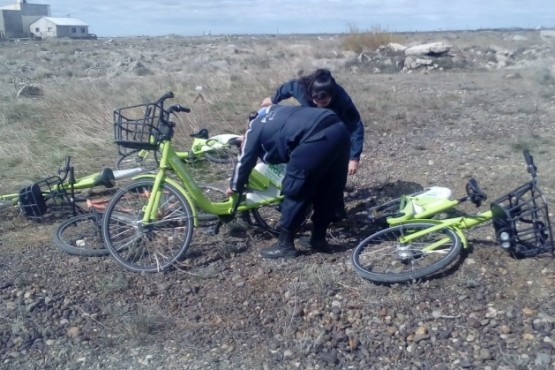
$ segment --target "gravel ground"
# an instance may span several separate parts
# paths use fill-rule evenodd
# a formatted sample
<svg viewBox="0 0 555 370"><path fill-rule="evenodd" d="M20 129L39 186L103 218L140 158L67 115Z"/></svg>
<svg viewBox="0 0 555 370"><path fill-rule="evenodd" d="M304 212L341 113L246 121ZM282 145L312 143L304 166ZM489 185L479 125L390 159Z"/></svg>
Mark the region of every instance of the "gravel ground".
<svg viewBox="0 0 555 370"><path fill-rule="evenodd" d="M538 82L536 69L519 69L517 78L513 70L439 71L360 76L360 82L373 84L376 104L382 104L393 89L396 100L387 110L400 112L386 129L378 125L379 115L366 118L366 147L360 173L350 179L346 195L349 220L330 229L330 240L336 252L328 255L312 253L297 242L303 253L294 260L267 261L259 256L260 248L274 242L271 237L253 228L226 227L214 237L199 228L183 268L166 273L143 275L125 271L110 258L88 258L68 256L51 244L51 235L56 224L35 224L14 215L3 215L0 224L0 369L467 369L551 369L555 368L555 263L551 255L516 260L495 244L491 225L467 232L471 248L439 277L407 285L377 285L359 278L349 262L356 243L378 229L367 222L367 208L417 186L442 185L451 187L456 195L463 194L465 178L474 174L492 200L527 180L521 149L531 148L540 172L540 185L551 199L555 195L554 152L555 91L553 83Z"/></svg>

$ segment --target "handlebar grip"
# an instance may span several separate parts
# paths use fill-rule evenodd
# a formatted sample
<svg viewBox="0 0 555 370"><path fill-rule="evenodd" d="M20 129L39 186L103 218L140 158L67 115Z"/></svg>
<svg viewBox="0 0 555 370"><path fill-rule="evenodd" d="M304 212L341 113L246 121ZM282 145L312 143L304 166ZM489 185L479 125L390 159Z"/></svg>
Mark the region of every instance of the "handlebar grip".
<svg viewBox="0 0 555 370"><path fill-rule="evenodd" d="M525 149L523 152L524 156L527 166L527 170L529 174L535 175L535 174L537 171L537 169L535 165L533 160L533 156L530 154L529 150Z"/></svg>
<svg viewBox="0 0 555 370"><path fill-rule="evenodd" d="M179 104L175 104L177 105L173 105L168 109L168 113L181 112L189 113L191 111L190 108L184 107Z"/></svg>
<svg viewBox="0 0 555 370"><path fill-rule="evenodd" d="M158 100L159 103L163 103L166 99L173 98L174 98L174 96L173 92L170 91L166 93Z"/></svg>
<svg viewBox="0 0 555 370"><path fill-rule="evenodd" d="M487 200L487 194L482 191L478 184L477 180L473 178L470 178L467 183L466 186L466 190L468 198L478 207L480 207L483 201Z"/></svg>
<svg viewBox="0 0 555 370"><path fill-rule="evenodd" d="M529 151L530 150L525 149L523 152L526 163L526 164L530 165L529 164L533 163L533 160L531 155Z"/></svg>

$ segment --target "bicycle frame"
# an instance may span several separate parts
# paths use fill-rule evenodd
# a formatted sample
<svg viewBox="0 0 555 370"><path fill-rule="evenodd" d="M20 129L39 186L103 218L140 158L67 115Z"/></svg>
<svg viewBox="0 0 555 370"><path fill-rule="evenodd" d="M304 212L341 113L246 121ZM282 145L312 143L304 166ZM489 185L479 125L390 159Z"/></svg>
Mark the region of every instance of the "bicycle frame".
<svg viewBox="0 0 555 370"><path fill-rule="evenodd" d="M389 227L405 224L423 222L436 224L436 226L421 230L412 234L399 237L400 244L409 243L429 233L436 232L444 228L451 228L460 238L465 249L468 245L467 240L462 230L469 229L480 224L493 220L497 238L504 249L514 249L519 242L524 243L537 242L543 238L536 236L535 239L528 238L532 231L516 224L531 224L534 233L539 232L533 227L550 229L544 238L551 240L550 224L546 201L537 186L536 169L533 159L529 152L525 150L524 155L528 171L531 176L531 180L492 202L490 210L474 215L467 215L439 220L434 220L432 217L455 207L465 201L470 200L478 207L487 197L479 188L477 183L474 179L470 179L466 186L467 195L457 200L448 199L449 188L433 187L426 191L413 196L411 195L402 196L400 204L400 216L386 218ZM448 237L422 249L426 251L432 251L448 241ZM538 215L542 204L544 205L545 221L541 220ZM530 214L529 219L522 215L526 213ZM552 252L555 247L551 245Z"/></svg>
<svg viewBox="0 0 555 370"><path fill-rule="evenodd" d="M224 149L231 148L233 140L239 138L239 135L233 134L220 134L208 138L191 135L193 138L191 149L187 151L175 151L175 153L181 160L186 161L201 158L208 153L211 153L215 151L220 151ZM132 155L136 153L136 156L140 158L143 161L155 154L152 151L141 149L124 154L121 158L124 158Z"/></svg>
<svg viewBox="0 0 555 370"><path fill-rule="evenodd" d="M70 165L70 159L69 156L66 160L66 164L63 170L59 171L66 174L60 179L60 184L54 187L51 191L58 192L89 189L100 186L102 186L109 188L114 186L114 181L125 178L129 178L147 170L145 168L139 167L130 169L113 171L110 169L106 168L98 172L75 179L73 176L73 169ZM0 210L10 207L14 207L17 206L20 198L20 192L2 195L0 195ZM42 192L42 196L47 198L52 192Z"/></svg>
<svg viewBox="0 0 555 370"><path fill-rule="evenodd" d="M183 194L191 205L194 219L194 225L198 227L198 219L196 209L198 207L207 213L219 216L228 216L232 215L236 212L243 212L255 208L267 205L279 203L283 200L283 196L280 195L252 202L245 202L242 195L235 194L224 202L213 202L206 197L189 172L186 165L178 154L174 149L170 140L165 139L160 145L162 150L162 157L160 161L159 169L156 174L147 174L139 176L135 179L142 179L147 178L154 179L153 191L153 196L150 196L143 215L143 224L156 220L156 213L161 195L161 186L163 182L167 182L171 184ZM270 180L266 178L255 170L253 170L249 179L249 188L254 189L262 189L270 184ZM177 176L181 180L181 184L165 175L167 170L172 170Z"/></svg>
<svg viewBox="0 0 555 370"><path fill-rule="evenodd" d="M10 194L0 195L0 210L10 207L16 206L18 202L19 194L13 193L14 194Z"/></svg>
<svg viewBox="0 0 555 370"><path fill-rule="evenodd" d="M450 189L439 187L435 187L430 190L441 189L440 191L434 193L429 191L413 196L406 195L402 197L400 211L401 215L397 217L390 217L386 220L390 227L409 220L429 218L448 209L455 207L460 203L460 200L455 200L449 199Z"/></svg>
<svg viewBox="0 0 555 370"><path fill-rule="evenodd" d="M450 228L454 230L461 239L464 248L468 248L468 242L466 237L462 230L469 229L480 224L490 221L493 217L493 211L489 210L472 216L464 216L441 220L427 219L422 218L412 219L397 223L394 225L423 222L428 223L434 223L437 225L408 235L400 236L399 240L401 244L409 243L426 234L438 231L445 228ZM431 251L441 247L444 243L449 241L449 239L445 238L434 243L421 250L426 251ZM445 205L436 207L436 214L451 207L445 207L446 203ZM451 203L457 201L450 201Z"/></svg>
<svg viewBox="0 0 555 370"><path fill-rule="evenodd" d="M548 251L554 256L555 248L547 203L537 185L536 177L537 169L529 152L525 150L524 155L531 180L496 199L490 203L489 210L475 214L465 214L443 218L431 217L456 208L461 202L470 201L479 208L488 197L479 187L476 179L470 178L466 185L466 195L457 200L441 199L441 197L423 197L426 192L397 198L389 204L385 203L382 209L391 216L385 219L389 225L362 240L353 251L352 264L356 272L363 278L379 283L403 283L433 276L451 264L463 250L468 248L469 244L464 232L467 230L490 221L495 231L495 237L500 246L516 258L535 256ZM398 210L392 207L398 204Z"/></svg>

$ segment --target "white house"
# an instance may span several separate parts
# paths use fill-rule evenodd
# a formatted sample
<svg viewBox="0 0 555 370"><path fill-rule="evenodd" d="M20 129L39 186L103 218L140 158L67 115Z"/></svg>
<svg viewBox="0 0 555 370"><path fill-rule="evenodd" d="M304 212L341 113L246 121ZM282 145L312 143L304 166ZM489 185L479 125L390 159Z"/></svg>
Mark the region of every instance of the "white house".
<svg viewBox="0 0 555 370"><path fill-rule="evenodd" d="M36 37L44 38L53 37L87 38L91 38L91 34L89 34L88 29L89 25L79 19L73 18L42 17L31 23L30 28L31 33Z"/></svg>

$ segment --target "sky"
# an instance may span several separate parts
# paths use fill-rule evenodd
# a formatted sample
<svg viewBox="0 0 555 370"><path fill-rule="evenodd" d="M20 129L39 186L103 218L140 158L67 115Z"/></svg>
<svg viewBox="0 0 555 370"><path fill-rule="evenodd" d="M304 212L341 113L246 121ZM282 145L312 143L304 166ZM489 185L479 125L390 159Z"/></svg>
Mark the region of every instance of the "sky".
<svg viewBox="0 0 555 370"><path fill-rule="evenodd" d="M89 25L89 32L102 36L122 36L143 35L154 36L172 34L189 36L242 34L347 33L354 29L361 31L378 29L392 32L466 30L515 27L528 28L546 27L555 28L555 0L334 0L126 0L97 0L93 1L71 0L27 0L28 3L50 4L51 16L78 18ZM0 7L11 4L17 1L0 0Z"/></svg>

